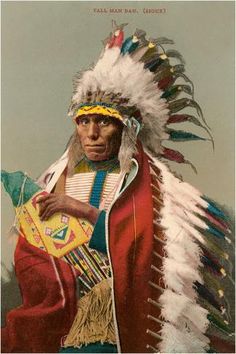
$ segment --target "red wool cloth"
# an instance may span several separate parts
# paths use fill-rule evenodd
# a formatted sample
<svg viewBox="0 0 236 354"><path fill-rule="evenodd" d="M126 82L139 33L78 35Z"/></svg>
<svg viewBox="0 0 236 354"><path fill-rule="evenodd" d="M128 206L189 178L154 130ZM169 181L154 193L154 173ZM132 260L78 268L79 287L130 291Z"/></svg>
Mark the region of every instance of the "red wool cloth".
<svg viewBox="0 0 236 354"><path fill-rule="evenodd" d="M155 322L147 318L148 313L158 318L159 309L149 303L147 298L157 299L160 294L148 284L149 279L159 283L159 278L155 271L151 270L151 264L158 266L157 261L153 259L152 249L158 250L153 240L153 211L150 173L147 158L140 146L140 154L136 157L139 164L139 170L135 179L114 205L109 218L109 245L114 275L114 282L115 304L121 348L122 352L148 352L146 344L156 345L157 340L145 332L149 329L156 332L159 328ZM23 299L23 306L8 312L6 327L3 331L3 352L58 352L61 337L67 334L73 321L76 311L75 278L69 265L57 259L52 260L46 253L26 243L23 238L19 238L15 254L15 268ZM65 304L63 304L61 293L62 289L65 297Z"/></svg>
<svg viewBox="0 0 236 354"><path fill-rule="evenodd" d="M139 145L139 153L136 157L139 165L138 173L134 180L116 201L110 213L108 226L109 234L109 247L114 277L114 284L115 308L117 324L122 353L146 353L152 351L146 346L150 345L154 347L159 341L152 335L159 332L161 326L152 318L160 318L160 309L148 301L149 298L157 302L161 292L150 285L150 281L161 286L160 274L151 268L152 265L161 270L161 260L153 255L153 250L163 256L162 244L154 240L154 232L159 238L163 238L162 231L158 228L153 226L153 205L150 170L148 159ZM76 313L76 288L74 272L68 264L52 257L27 243L23 238L19 238L18 244L15 252L15 269L23 300L23 305L9 312L7 316L6 326L3 330L2 337L2 352L8 353L17 352L33 353L38 352L59 352L61 338L68 333ZM211 337L212 345L221 352L234 352L234 345L215 337Z"/></svg>
<svg viewBox="0 0 236 354"><path fill-rule="evenodd" d="M139 165L139 170L135 179L114 205L110 215L109 224L109 243L114 275L114 288L116 312L122 352L133 352L142 353L151 351L147 347L148 344L154 346L159 341L146 332L148 329L157 333L160 329L160 325L156 322L148 318L148 315L158 318L160 313L159 308L148 302L149 298L157 301L160 295L160 291L150 286L149 281L159 284L160 276L150 267L153 265L160 269L160 265L157 258L152 254L155 249L159 254L163 254L159 243L154 241L153 218L153 208L150 169L147 157L139 146L140 154L136 157Z"/></svg>
<svg viewBox="0 0 236 354"><path fill-rule="evenodd" d="M61 337L67 334L72 324L77 308L76 304L75 277L70 266L66 263L57 259L52 259L49 255L37 248L27 243L24 238L20 237L19 238L15 253L15 270L22 296L23 305L7 313L6 327L2 329L2 353L12 353L16 352L21 353L46 353L59 351Z"/></svg>

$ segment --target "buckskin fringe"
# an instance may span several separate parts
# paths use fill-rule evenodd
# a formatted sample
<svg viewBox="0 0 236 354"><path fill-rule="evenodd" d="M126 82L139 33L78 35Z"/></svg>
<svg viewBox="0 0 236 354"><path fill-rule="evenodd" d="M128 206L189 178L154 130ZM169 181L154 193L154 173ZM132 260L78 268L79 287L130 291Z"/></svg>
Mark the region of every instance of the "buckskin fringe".
<svg viewBox="0 0 236 354"><path fill-rule="evenodd" d="M107 342L112 344L116 344L115 332L114 327L112 308L112 303L110 283L109 284L110 279L106 279L94 286L91 291L80 299L78 303L78 310L75 319L68 335L64 343L64 347L70 347L68 346L78 347L99 341L103 343Z"/></svg>

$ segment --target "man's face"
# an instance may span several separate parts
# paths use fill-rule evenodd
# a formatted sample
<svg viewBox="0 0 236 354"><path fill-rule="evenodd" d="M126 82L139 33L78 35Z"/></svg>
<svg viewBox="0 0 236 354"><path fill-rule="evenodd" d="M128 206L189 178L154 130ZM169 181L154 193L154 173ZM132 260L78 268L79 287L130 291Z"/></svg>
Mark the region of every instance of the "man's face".
<svg viewBox="0 0 236 354"><path fill-rule="evenodd" d="M119 150L121 142L122 124L117 119L99 115L96 114L86 115L76 118L77 130L82 147L87 158L92 161L102 161L107 160L114 157L118 155Z"/></svg>

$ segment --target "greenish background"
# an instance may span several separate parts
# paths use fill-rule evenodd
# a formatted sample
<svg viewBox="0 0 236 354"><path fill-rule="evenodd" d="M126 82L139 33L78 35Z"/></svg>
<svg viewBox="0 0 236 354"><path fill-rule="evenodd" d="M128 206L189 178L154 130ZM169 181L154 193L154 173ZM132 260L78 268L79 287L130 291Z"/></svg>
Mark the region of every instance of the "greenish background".
<svg viewBox="0 0 236 354"><path fill-rule="evenodd" d="M181 173L184 179L219 202L233 208L234 204L234 22L234 2L221 1L209 2L194 1L188 2L159 1L113 2L59 1L53 2L39 1L37 2L2 2L2 168L9 171L22 170L35 178L61 155L73 129L73 124L67 116L67 110L72 92L72 77L78 70L83 69L96 60L102 48L101 40L106 38L111 30L111 20L115 19L118 23L129 22L125 30L126 36L132 34L136 28L144 29L149 37L167 36L175 41L174 48L182 53L186 61L186 73L195 83L195 98L202 108L215 140L215 152L209 142L197 142L178 144L179 148L198 170L196 176L189 166L177 166L172 164L173 169ZM12 205L7 195L2 192L2 261L9 267L11 263L13 246L6 234L14 217ZM109 8L124 9L137 9L137 14L121 14L109 13ZM143 9L159 9L165 9L165 13L144 14ZM107 9L108 13L94 12L94 8Z"/></svg>

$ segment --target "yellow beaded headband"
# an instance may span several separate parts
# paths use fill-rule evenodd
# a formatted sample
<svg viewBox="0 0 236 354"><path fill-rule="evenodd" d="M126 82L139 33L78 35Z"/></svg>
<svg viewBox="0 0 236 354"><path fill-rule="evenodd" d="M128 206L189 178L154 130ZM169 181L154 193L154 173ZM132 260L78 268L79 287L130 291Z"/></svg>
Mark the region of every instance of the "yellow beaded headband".
<svg viewBox="0 0 236 354"><path fill-rule="evenodd" d="M118 119L119 120L123 123L123 119L119 111L107 105L105 105L99 102L100 103L91 104L87 104L81 105L77 111L74 119L76 120L79 116L95 114L103 115Z"/></svg>

